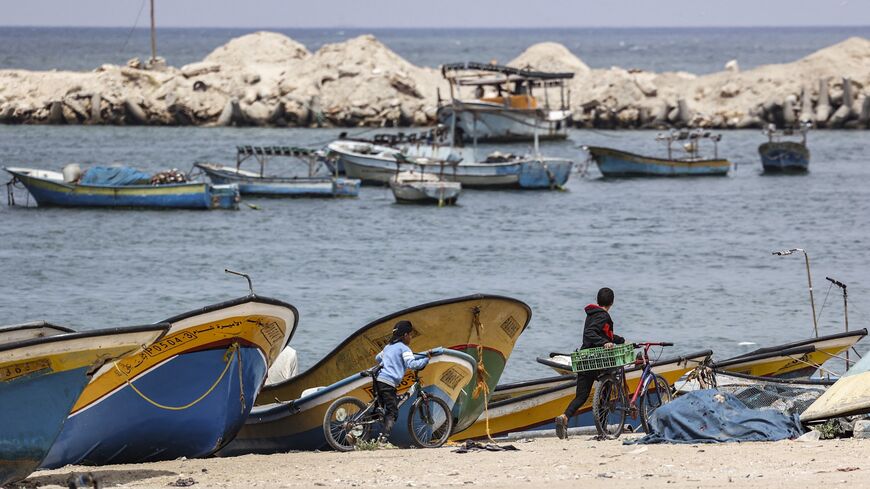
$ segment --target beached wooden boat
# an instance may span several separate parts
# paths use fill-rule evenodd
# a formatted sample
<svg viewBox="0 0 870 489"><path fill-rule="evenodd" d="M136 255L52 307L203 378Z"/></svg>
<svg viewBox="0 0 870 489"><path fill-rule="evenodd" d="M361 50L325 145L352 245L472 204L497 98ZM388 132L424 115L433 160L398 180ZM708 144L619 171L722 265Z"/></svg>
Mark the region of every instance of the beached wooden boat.
<svg viewBox="0 0 870 489"><path fill-rule="evenodd" d="M40 207L58 206L65 207L171 208L200 209L239 209L239 191L236 185L213 185L205 183L176 183L156 185L146 184L85 184L65 181L63 173L29 168L12 168L3 168L13 176L13 184L20 182L34 198Z"/></svg>
<svg viewBox="0 0 870 489"><path fill-rule="evenodd" d="M431 173L402 172L397 174L391 179L389 184L397 203L449 205L455 204L461 192L461 183L446 181Z"/></svg>
<svg viewBox="0 0 870 489"><path fill-rule="evenodd" d="M530 189L560 189L566 184L574 163L567 159L528 155L524 156L497 154L476 162L473 148L451 148L447 146L409 146L397 148L356 141L336 141L327 146L331 156L341 162L347 176L361 180L363 184L385 185L398 172L431 172L424 169L426 165L445 163L444 179L461 183L463 188L493 189L509 188ZM402 159L397 169L397 159Z"/></svg>
<svg viewBox="0 0 870 489"><path fill-rule="evenodd" d="M866 328L853 331L806 339L765 348L761 348L741 355L714 362L710 365L717 370L761 377L788 378L808 377L814 373L819 366L850 348L867 334ZM549 358L537 358L538 362L551 368L557 372L563 374L571 372L570 357L563 353L551 353Z"/></svg>
<svg viewBox="0 0 870 489"><path fill-rule="evenodd" d="M411 346L417 352L442 346L470 355L476 362L476 376L462 387L462 393L453 408L455 422L454 433L466 429L477 420L496 385L516 342L531 318L531 311L527 305L515 299L489 295L473 295L425 304L397 312L374 321L351 335L332 351L308 370L285 382L265 387L257 398L258 407L299 400L307 389L335 384L373 365L375 356L388 342L396 321L409 320L414 324ZM229 456L253 451L264 452L288 451L295 434L312 431L322 424L322 417L313 416L309 418L285 417L250 419L236 437L221 453Z"/></svg>
<svg viewBox="0 0 870 489"><path fill-rule="evenodd" d="M360 181L329 174L328 169L319 153L310 149L290 147L268 147L238 146L236 166L232 167L213 163L195 163L209 178L214 184L237 184L241 194L246 195L271 197L358 197ZM287 163L280 173L266 173L266 163L280 156ZM240 169L243 162L253 160L259 163L259 172Z"/></svg>
<svg viewBox="0 0 870 489"><path fill-rule="evenodd" d="M255 407L246 422L246 436L238 439L219 452L222 457L252 453L273 453L291 450L329 449L323 430L324 417L329 406L336 400L345 396L352 396L365 402L373 400L372 378L356 373L331 385L306 389L299 398L288 402L277 402ZM457 351L446 349L433 354L427 367L418 372L426 392L443 399L452 410L464 389L474 377L477 362L470 355ZM408 415L411 402L404 402L399 407L399 417L388 441L397 446L407 447L412 445L411 436L408 427ZM413 385L412 375L409 371L397 390L401 395ZM374 366L373 356L366 367ZM281 431L275 431L276 424L282 426Z"/></svg>
<svg viewBox="0 0 870 489"><path fill-rule="evenodd" d="M482 416L468 429L451 437L450 441L460 441L468 439L487 438L487 428L490 436L499 436L521 431L555 429L554 418L564 412L576 393L576 375L572 373L564 375L501 385L497 387L488 406L486 416ZM707 360L713 354L709 349L653 363L653 372L663 376L671 385L685 374ZM569 419L569 427L594 426L591 410L592 395L576 415ZM635 389L643 369L636 367L625 368L629 389ZM638 425L639 420L633 422Z"/></svg>
<svg viewBox="0 0 870 489"><path fill-rule="evenodd" d="M437 117L440 124L453 130L455 141L505 142L532 141L536 136L543 139L565 139L571 111L569 107L570 93L566 93L565 81L574 77L574 73L550 73L484 63L467 62L442 65L442 74L450 87L450 100L438 101ZM474 89L474 98L463 98L462 88ZM559 103L551 105L550 91L558 91ZM538 88L543 95L543 100L532 93Z"/></svg>
<svg viewBox="0 0 870 489"><path fill-rule="evenodd" d="M801 422L808 423L818 422L837 417L858 415L870 413L870 355L866 355L856 363L823 394L800 415Z"/></svg>
<svg viewBox="0 0 870 489"><path fill-rule="evenodd" d="M60 432L74 403L88 383L91 371L104 363L142 348L160 338L168 328L168 323L130 328L117 328L75 333L63 328L53 330L29 325L2 328L6 340L20 332L26 339L0 342L0 450L0 486L27 478L39 466Z"/></svg>
<svg viewBox="0 0 870 489"><path fill-rule="evenodd" d="M269 367L293 335L299 317L294 307L281 301L251 295L199 309L168 319L171 327L166 336L143 351L107 364L96 373L73 407L63 430L43 463L43 467L54 468L69 464L104 465L209 456L234 437L245 421L262 386Z"/></svg>
<svg viewBox="0 0 870 489"><path fill-rule="evenodd" d="M682 130L658 135L656 139L667 144L667 158L648 157L616 149L593 146L583 146L597 166L603 177L638 177L721 176L727 175L732 165L728 160L718 158L718 142L722 137L700 130L690 131ZM715 148L713 158L700 157L699 146L701 140L711 140ZM688 156L680 158L674 156L673 143L679 141L687 141L683 146Z"/></svg>
<svg viewBox="0 0 870 489"><path fill-rule="evenodd" d="M802 126L797 132L800 137L800 141L794 141L782 140L786 137L794 135L796 131L790 129L778 131L775 127L770 127L763 132L768 138L768 142L761 144L758 149L764 172L776 174L787 173L807 173L810 157L810 153L806 144L807 126Z"/></svg>

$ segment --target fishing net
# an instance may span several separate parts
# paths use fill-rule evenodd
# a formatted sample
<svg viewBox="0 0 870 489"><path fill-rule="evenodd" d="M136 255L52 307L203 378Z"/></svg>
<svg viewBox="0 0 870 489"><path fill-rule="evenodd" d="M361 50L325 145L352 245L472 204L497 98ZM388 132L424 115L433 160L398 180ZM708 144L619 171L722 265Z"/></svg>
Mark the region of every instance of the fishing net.
<svg viewBox="0 0 870 489"><path fill-rule="evenodd" d="M778 379L746 376L737 376L717 372L716 377L719 391L733 395L749 407L754 409L778 411L788 415L800 414L825 392L828 386L820 382Z"/></svg>

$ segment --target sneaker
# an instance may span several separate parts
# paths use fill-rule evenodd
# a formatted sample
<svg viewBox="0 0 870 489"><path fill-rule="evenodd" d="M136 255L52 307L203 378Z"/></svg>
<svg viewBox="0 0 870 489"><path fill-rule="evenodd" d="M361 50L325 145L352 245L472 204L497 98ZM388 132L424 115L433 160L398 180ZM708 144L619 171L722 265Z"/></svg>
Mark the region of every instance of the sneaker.
<svg viewBox="0 0 870 489"><path fill-rule="evenodd" d="M555 428L556 434L559 439L568 439L567 428L567 419L564 415L560 415L554 419L555 423Z"/></svg>

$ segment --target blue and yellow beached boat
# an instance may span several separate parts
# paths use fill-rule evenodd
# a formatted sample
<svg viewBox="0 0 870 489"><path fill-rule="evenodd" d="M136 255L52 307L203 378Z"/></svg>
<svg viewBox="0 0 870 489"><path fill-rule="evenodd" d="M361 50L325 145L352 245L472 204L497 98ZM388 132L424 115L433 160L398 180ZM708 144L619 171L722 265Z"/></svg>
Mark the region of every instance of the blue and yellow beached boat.
<svg viewBox="0 0 870 489"><path fill-rule="evenodd" d="M69 464L101 465L208 456L232 439L244 423L262 386L269 367L291 338L297 324L298 315L294 306L272 299L251 295L189 312L166 320L172 325L166 336L143 351L107 364L96 373L73 407L63 430L43 463L43 467L53 468Z"/></svg>
<svg viewBox="0 0 870 489"><path fill-rule="evenodd" d="M523 431L555 429L554 418L564 412L576 393L576 374L563 375L501 385L497 387L487 410L487 416L483 416L468 429L451 437L451 441L486 438L490 436L500 436ZM653 372L663 377L671 385L686 373L707 360L712 355L712 351L707 350L659 361L653 363ZM569 419L569 427L595 426L591 411L592 395L580 409L577 414ZM626 369L626 378L630 391L637 387L642 371L640 367L635 366Z"/></svg>
<svg viewBox="0 0 870 489"><path fill-rule="evenodd" d="M722 136L699 130L693 131L682 130L658 135L655 139L667 143L668 158L649 157L611 148L591 146L584 146L590 157L597 165L603 177L667 177L690 176L726 176L732 165L728 160L718 158L718 142ZM706 139L714 143L714 158L702 158L699 153L699 142ZM677 141L687 141L683 146L688 155L683 158L674 158L672 144Z"/></svg>
<svg viewBox="0 0 870 489"><path fill-rule="evenodd" d="M66 182L63 173L29 168L3 168L13 176L13 184L20 182L34 198L40 207L58 206L63 207L95 207L205 209L238 209L240 200L238 187L234 185L215 185L199 182L162 184L156 185L136 183L132 184L95 184Z"/></svg>
<svg viewBox="0 0 870 489"><path fill-rule="evenodd" d="M388 342L396 321L407 320L414 324L411 346L417 352L442 346L471 356L475 362L475 374L462 387L462 391L453 407L454 432L462 431L472 425L484 410L516 342L531 318L531 311L525 303L510 298L490 295L473 295L420 305L383 317L358 330L311 368L287 381L264 388L256 402L268 412L280 404L298 406L308 393L308 389L334 385L354 376L374 364L374 358ZM251 417L235 439L219 454L234 455L253 452L268 453L300 448L319 448L304 434L320 428L324 413L302 416L262 416L258 406L255 416Z"/></svg>
<svg viewBox="0 0 870 489"><path fill-rule="evenodd" d="M349 395L368 403L373 399L372 377L356 373L334 384L321 388L310 388L299 398L288 403L275 402L254 408L246 424L246 436L235 440L220 452L221 457L253 453L266 453L285 452L289 450L312 450L329 448L323 430L323 424L326 411L335 400ZM426 392L442 399L452 409L463 392L463 388L473 379L477 364L471 356L458 351L444 349L434 352L427 367L418 373ZM411 436L408 430L408 418L411 402L405 402L399 405L399 416L389 440L392 444L402 447L412 446ZM397 390L400 395L406 392L413 384L412 372L408 372ZM273 429L277 425L283 426L280 431Z"/></svg>
<svg viewBox="0 0 870 489"><path fill-rule="evenodd" d="M24 479L39 466L60 432L73 405L88 382L93 369L107 362L141 348L160 338L168 328L168 323L141 327L109 329L76 333L65 328L33 323L17 327L0 328L0 435L0 486Z"/></svg>

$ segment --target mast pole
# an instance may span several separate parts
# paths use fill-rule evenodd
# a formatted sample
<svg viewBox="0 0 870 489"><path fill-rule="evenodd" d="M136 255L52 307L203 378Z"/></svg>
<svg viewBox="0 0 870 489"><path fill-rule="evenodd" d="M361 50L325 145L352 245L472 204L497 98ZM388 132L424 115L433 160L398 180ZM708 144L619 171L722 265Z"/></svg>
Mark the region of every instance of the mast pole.
<svg viewBox="0 0 870 489"><path fill-rule="evenodd" d="M151 24L150 28L151 42L151 63L153 64L156 60L156 42L155 19L155 11L154 0L150 0L150 18Z"/></svg>

